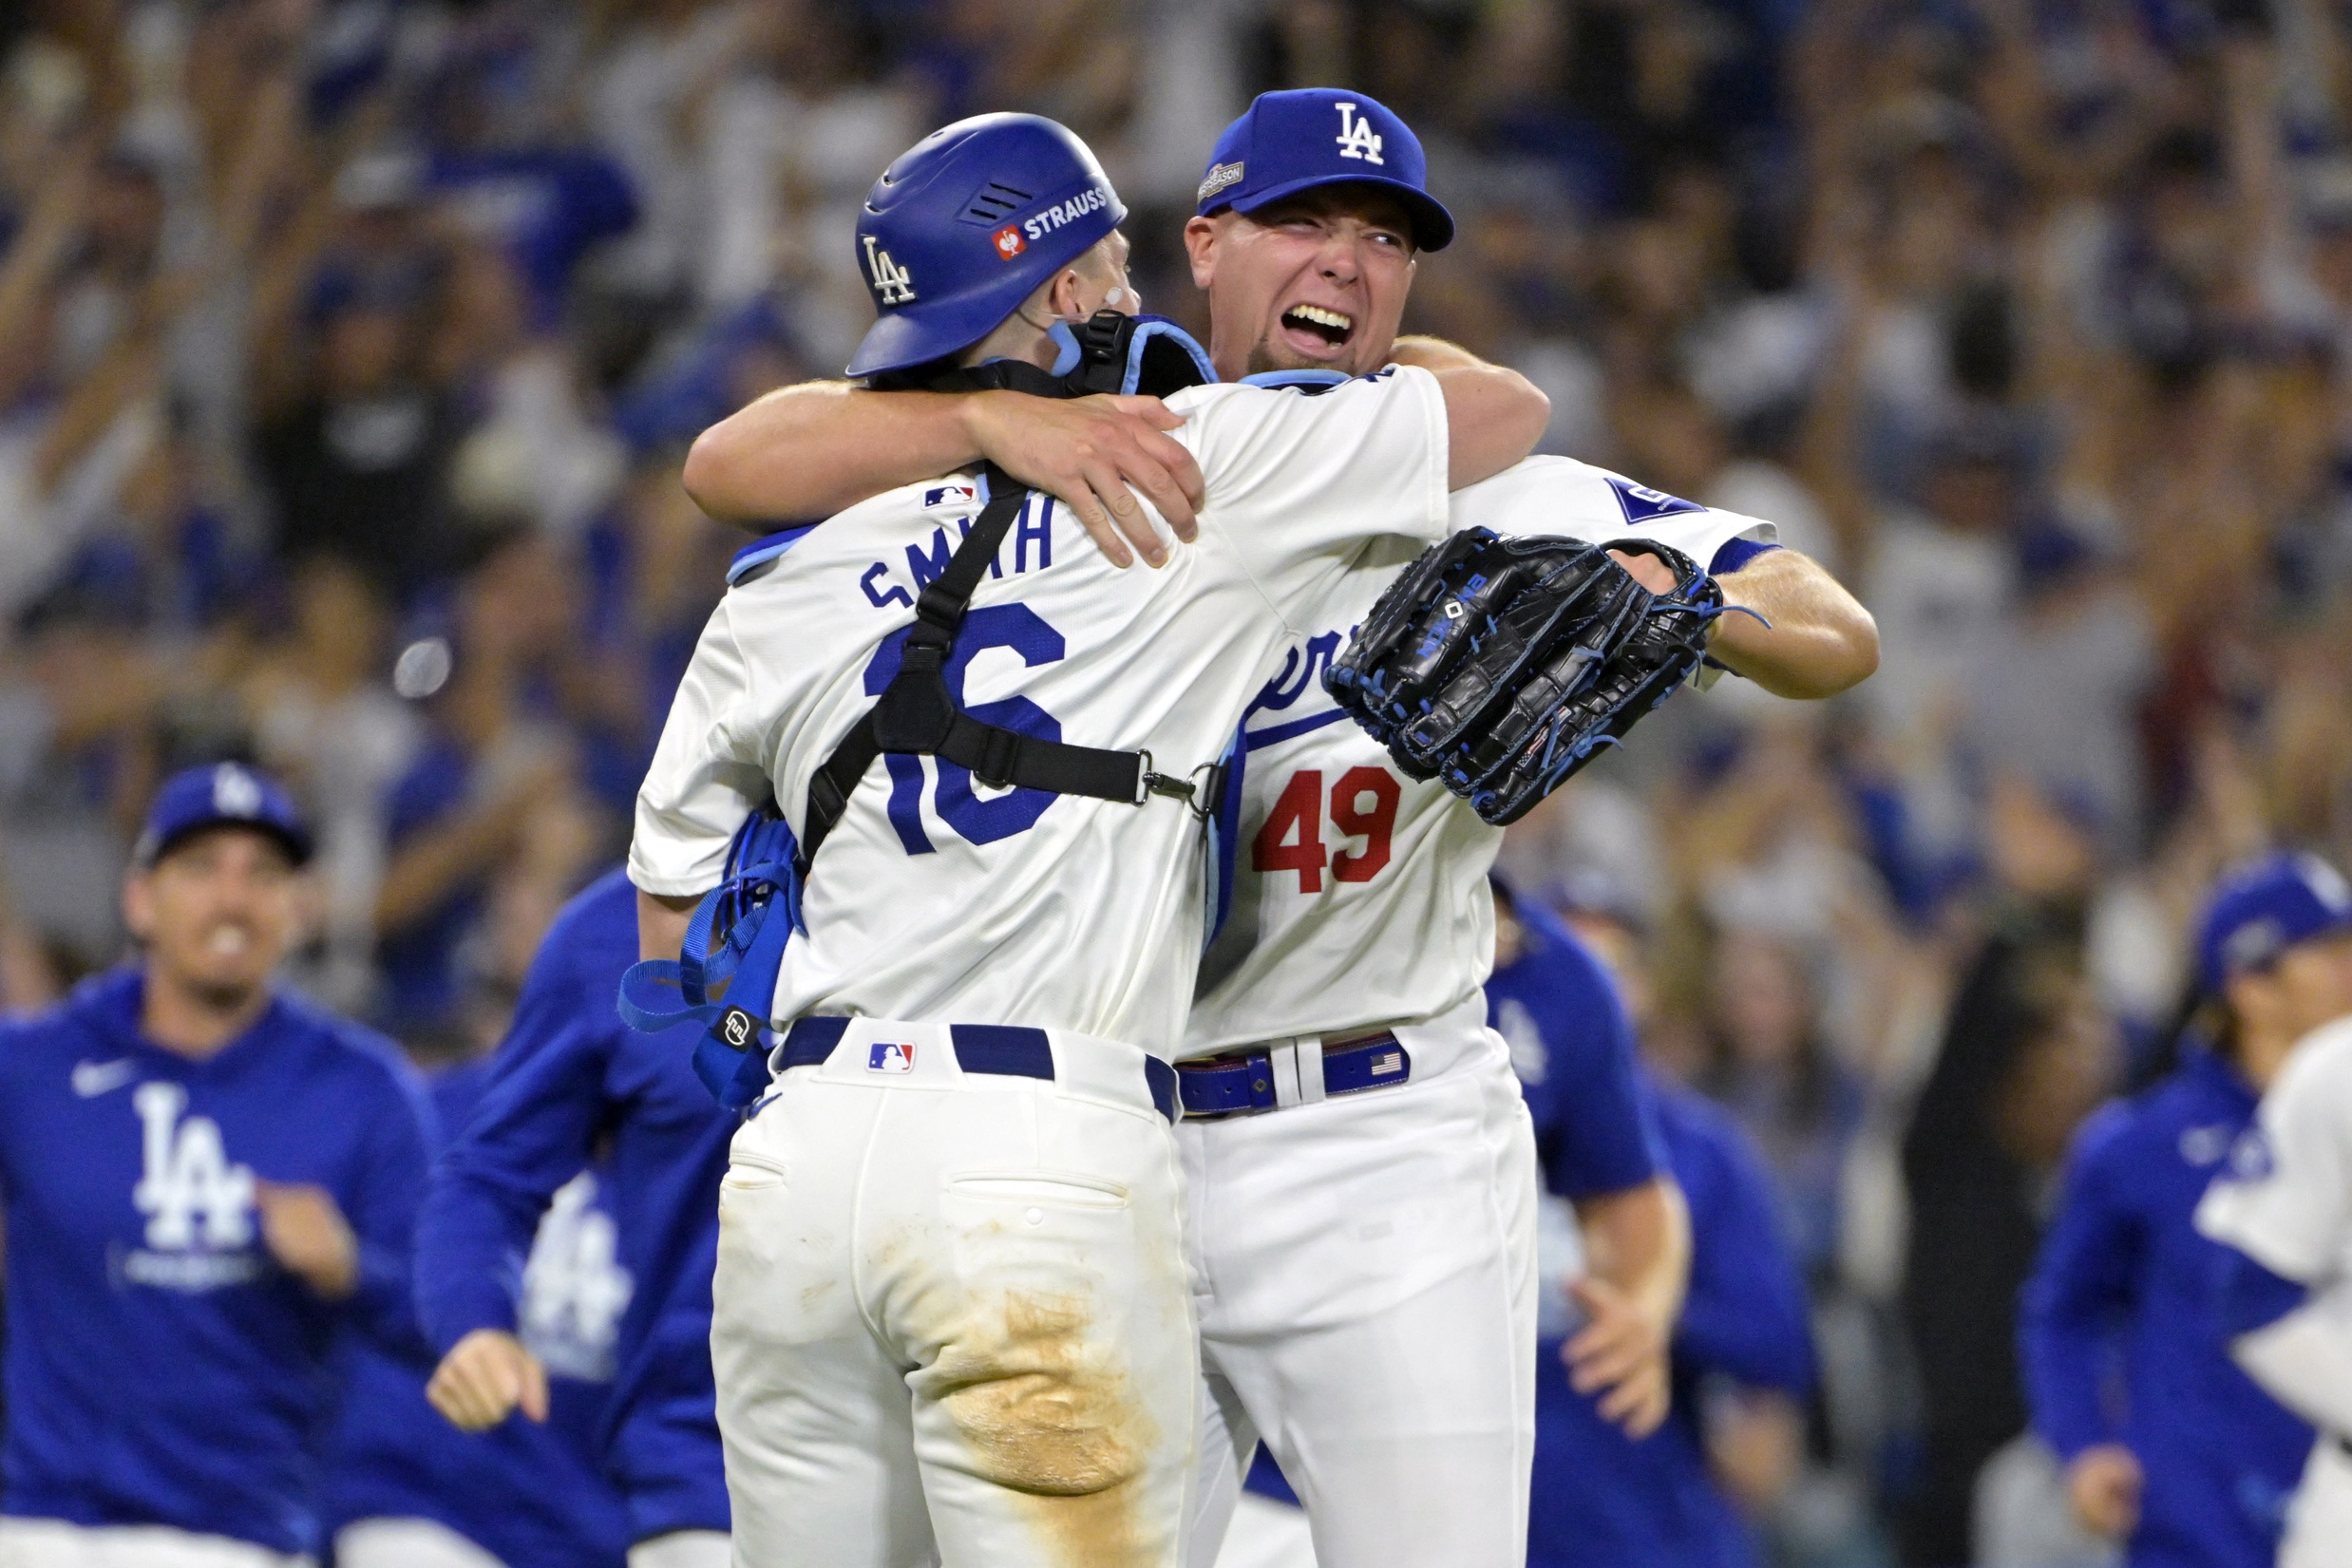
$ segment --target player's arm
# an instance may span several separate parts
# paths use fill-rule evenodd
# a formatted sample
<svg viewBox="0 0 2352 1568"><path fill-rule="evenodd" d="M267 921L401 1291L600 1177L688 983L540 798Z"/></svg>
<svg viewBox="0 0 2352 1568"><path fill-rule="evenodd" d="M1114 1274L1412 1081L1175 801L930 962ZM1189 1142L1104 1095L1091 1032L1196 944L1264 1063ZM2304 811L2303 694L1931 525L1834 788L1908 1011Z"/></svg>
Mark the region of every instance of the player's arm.
<svg viewBox="0 0 2352 1568"><path fill-rule="evenodd" d="M1432 336L1400 337L1391 356L1395 364L1417 366L1433 373L1446 398L1449 423L1449 489L1458 489L1502 472L1531 453L1550 422L1549 398L1518 372L1486 361L1456 345Z"/></svg>
<svg viewBox="0 0 2352 1568"><path fill-rule="evenodd" d="M1671 1402L1669 1346L1688 1278L1691 1256L1689 1212L1673 1179L1660 1176L1637 1187L1573 1200L1587 1254L1588 1273L1569 1288L1589 1320L1563 1348L1563 1358L1577 1392L1598 1396L1598 1412L1638 1439L1655 1430L1665 1420Z"/></svg>
<svg viewBox="0 0 2352 1568"><path fill-rule="evenodd" d="M1708 650L1715 659L1775 695L1799 699L1826 699L1855 686L1874 672L1880 656L1877 630L1871 614L1821 565L1798 552L1783 548L1763 551L1736 569L1717 577L1726 604L1753 611L1754 614L1727 614L1717 618Z"/></svg>
<svg viewBox="0 0 2352 1568"><path fill-rule="evenodd" d="M823 518L895 487L945 474L985 460L1065 503L1115 565L1129 565L1136 550L1159 565L1166 549L1137 494L1148 500L1181 538L1192 539L1204 482L1191 453L1167 434L1184 422L1155 397L1101 395L1063 401L1001 390L966 393L879 392L836 381L806 383L773 391L703 432L690 451L682 476L686 489L705 511L725 521L762 530L781 520Z"/></svg>
<svg viewBox="0 0 2352 1568"><path fill-rule="evenodd" d="M652 894L639 889L635 897L640 958L676 960L680 955L692 914L700 900L700 895L668 896Z"/></svg>
<svg viewBox="0 0 2352 1568"><path fill-rule="evenodd" d="M417 1225L416 1295L419 1318L440 1362L427 1388L428 1400L461 1429L479 1431L497 1425L518 1407L534 1422L547 1419L546 1373L516 1334L519 1270L554 1192L590 1162L604 1111L604 1024L613 1004L575 972L560 927L534 959L488 1085L466 1127L456 1128L432 1175Z"/></svg>
<svg viewBox="0 0 2352 1568"><path fill-rule="evenodd" d="M334 1303L349 1321L382 1347L401 1356L416 1356L422 1350L412 1294L415 1226L435 1134L433 1114L412 1072L388 1064L380 1089L370 1097L350 1179L336 1192L310 1183L257 1182L256 1197L265 1245L278 1263L321 1299Z"/></svg>
<svg viewBox="0 0 2352 1568"><path fill-rule="evenodd" d="M640 957L676 960L693 909L703 895L721 882L733 835L768 799L772 788L759 761L758 729L747 661L731 631L729 599L723 598L711 614L673 700L655 752L636 797L626 874L635 889Z"/></svg>
<svg viewBox="0 0 2352 1568"><path fill-rule="evenodd" d="M2138 1459L2121 1442L2102 1397L2102 1379L2118 1323L2134 1309L2144 1232L2124 1198L2129 1173L2115 1167L2126 1147L2117 1143L2126 1113L2119 1107L2094 1120L2078 1137L2057 1214L2021 1296L2019 1333L2020 1363L2033 1424L2064 1465L2070 1500L2081 1522L2096 1533L2119 1538L2135 1525L2144 1478Z"/></svg>

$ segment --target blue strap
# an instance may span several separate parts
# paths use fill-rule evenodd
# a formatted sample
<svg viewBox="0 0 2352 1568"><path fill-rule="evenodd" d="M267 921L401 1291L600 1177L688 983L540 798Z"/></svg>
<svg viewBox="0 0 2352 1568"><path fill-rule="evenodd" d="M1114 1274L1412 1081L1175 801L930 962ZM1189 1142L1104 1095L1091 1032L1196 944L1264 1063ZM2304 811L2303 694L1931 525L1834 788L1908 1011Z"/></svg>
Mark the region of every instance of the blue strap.
<svg viewBox="0 0 2352 1568"><path fill-rule="evenodd" d="M634 1030L654 1033L691 1020L707 1026L692 1049L695 1073L723 1106L739 1109L755 1100L768 1081L768 1016L786 948L802 922L799 881L794 869L796 846L788 824L769 806L748 818L730 845L723 880L698 902L688 925L678 960L642 960L624 973L616 1005L622 1019Z"/></svg>

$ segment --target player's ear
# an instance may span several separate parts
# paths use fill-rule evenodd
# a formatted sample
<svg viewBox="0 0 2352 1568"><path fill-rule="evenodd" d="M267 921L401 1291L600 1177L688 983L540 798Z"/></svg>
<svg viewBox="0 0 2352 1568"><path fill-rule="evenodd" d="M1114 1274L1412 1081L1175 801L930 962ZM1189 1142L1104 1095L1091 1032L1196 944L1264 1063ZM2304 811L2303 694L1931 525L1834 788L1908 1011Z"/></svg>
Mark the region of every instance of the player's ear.
<svg viewBox="0 0 2352 1568"><path fill-rule="evenodd" d="M143 944L150 938L154 923L154 896L151 874L138 870L124 878L121 901L125 929L132 937Z"/></svg>
<svg viewBox="0 0 2352 1568"><path fill-rule="evenodd" d="M1187 253L1193 281L1198 288L1204 290L1210 286L1214 273L1214 261L1219 236L1219 225L1210 218L1195 216L1186 221L1184 232L1184 240Z"/></svg>

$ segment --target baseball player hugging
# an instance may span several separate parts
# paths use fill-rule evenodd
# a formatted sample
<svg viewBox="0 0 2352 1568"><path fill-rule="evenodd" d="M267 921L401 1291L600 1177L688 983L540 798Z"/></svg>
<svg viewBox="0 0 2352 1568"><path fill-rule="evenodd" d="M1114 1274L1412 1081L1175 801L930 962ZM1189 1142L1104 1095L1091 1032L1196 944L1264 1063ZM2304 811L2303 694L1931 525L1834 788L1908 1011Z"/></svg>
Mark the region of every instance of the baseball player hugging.
<svg viewBox="0 0 2352 1568"><path fill-rule="evenodd" d="M1587 654L1633 652L1616 637L1667 605L1689 606L1689 647L1784 696L1826 697L1868 676L1877 657L1870 617L1818 565L1775 545L1770 522L1709 510L1567 459L1533 459L1454 495L1448 528L1491 530L1398 577L1418 548L1398 534L1376 542L1291 640L1254 695L1227 784L1239 803L1230 917L1208 953L1182 1045L1180 1150L1202 1360L1202 1437L1191 1560L1212 1562L1252 1449L1262 1437L1300 1491L1325 1568L1514 1565L1524 1561L1533 1403L1535 1158L1507 1049L1484 1020L1493 920L1483 882L1507 822L1661 695L1683 664L1617 657L1560 706L1528 669L1577 669L1565 640L1541 645L1510 609L1482 604L1473 619L1526 655L1490 687L1527 701L1492 728L1534 741L1536 763L1489 770L1471 757L1491 712L1434 748L1392 723L1404 665L1341 671L1352 707L1397 747L1347 722L1325 681L1391 583L1395 625L1430 627L1449 702L1484 678L1465 639L1443 632L1521 534L1619 543L1609 552L1563 547L1522 605L1546 607L1543 635L1596 627ZM1450 241L1453 220L1427 189L1421 145L1400 119L1365 95L1310 89L1263 95L1220 139L1185 236L1195 280L1208 292L1216 371L1323 404L1426 368L1446 379L1498 373L1453 345L1396 336L1417 256ZM688 479L707 511L739 519L809 514L917 479L912 456L1079 477L1057 488L1114 560L1167 555L1148 520L1223 502L1221 478L1185 455L1209 450L1200 405L1092 398L1075 408L986 391L859 390L816 385L776 391L704 435ZM1686 1255L1672 1183L1655 1168L1579 1209L1613 1265L1591 1283L1597 1316L1572 1372L1638 1432L1664 1417L1664 1352ZM1190 666L1173 644L1157 660L1167 682ZM1137 380L1102 377L1088 389L1133 393Z"/></svg>
<svg viewBox="0 0 2352 1568"><path fill-rule="evenodd" d="M768 1024L773 1050L743 1057L759 1098L734 1140L722 1189L711 1340L737 1561L866 1565L1177 1564L1184 1556L1200 1385L1191 1283L1184 1250L1175 1073L1207 902L1201 856L1224 753L1249 700L1379 540L1404 556L1448 532L1447 488L1491 476L1526 455L1546 417L1541 393L1493 367L1400 370L1310 396L1286 388L1206 386L1205 356L1177 333L1099 313L1131 306L1118 198L1084 144L1051 121L992 114L939 130L895 162L866 198L858 242L879 313L851 375L1061 396L1096 384L1164 388L1207 489L1196 543L1158 573L1123 572L1082 541L1067 511L1003 474L939 469L748 556L698 644L639 798L630 862L646 954L700 966L710 923L689 920L773 802L791 832L793 875L764 916L793 921L768 994L757 965L737 970L716 1049Z"/></svg>

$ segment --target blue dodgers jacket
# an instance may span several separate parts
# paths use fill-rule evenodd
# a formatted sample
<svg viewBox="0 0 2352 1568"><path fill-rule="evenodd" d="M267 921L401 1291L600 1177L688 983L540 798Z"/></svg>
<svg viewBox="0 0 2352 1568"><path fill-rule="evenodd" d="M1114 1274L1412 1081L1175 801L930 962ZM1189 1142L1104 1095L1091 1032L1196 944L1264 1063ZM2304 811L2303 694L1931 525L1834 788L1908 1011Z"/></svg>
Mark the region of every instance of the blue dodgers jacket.
<svg viewBox="0 0 2352 1568"><path fill-rule="evenodd" d="M717 1107L692 1069L692 1025L654 1036L629 1030L615 1009L621 975L637 955L634 890L617 869L578 895L555 921L527 976L508 1036L491 1061L489 1086L437 1166L418 1229L417 1297L427 1335L442 1352L476 1329L516 1330L523 1260L551 1197L603 1150L618 1233L619 1258L634 1286L616 1338L614 1384L598 1437L606 1469L628 1505L633 1540L683 1529L727 1530L729 1519L709 1349L719 1190L736 1118Z"/></svg>
<svg viewBox="0 0 2352 1568"><path fill-rule="evenodd" d="M1744 1568L1759 1560L1749 1530L1710 1473L1699 1419L1707 1386L1716 1379L1805 1397L1816 1371L1802 1281L1778 1230L1769 1175L1748 1139L1719 1107L1692 1091L1651 1079L1669 1169L1682 1188L1691 1215L1693 1253L1689 1292L1672 1344L1674 1406L1665 1426L1638 1444L1599 1416L1595 1401L1573 1390L1560 1357L1563 1338L1539 1342L1534 1476L1530 1518L1529 1568Z"/></svg>
<svg viewBox="0 0 2352 1568"><path fill-rule="evenodd" d="M0 1188L5 1188L7 1269L5 1511L91 1525L160 1524L246 1540L284 1554L319 1548L317 1448L332 1412L331 1353L339 1326L417 1352L408 1267L416 1205L424 1189L430 1114L413 1075L390 1042L292 997L278 996L251 1029L203 1063L174 1054L141 1035L143 974L129 969L98 976L45 1013L0 1028ZM354 1296L332 1307L276 1266L262 1241L254 1195L259 1181L317 1184L330 1192L360 1243L360 1282Z"/></svg>
<svg viewBox="0 0 2352 1568"><path fill-rule="evenodd" d="M2035 1426L2064 1461L2096 1444L2120 1441L2137 1455L2146 1477L2140 1522L2127 1548L2133 1568L2267 1568L2275 1557L2285 1509L2311 1449L2312 1430L2265 1394L2229 1357L2218 1287L2228 1252L2196 1233L2191 1220L2200 1197L2257 1106L2255 1092L2226 1062L2200 1049L2147 1094L2105 1106L2077 1134L2059 1208L2024 1293L2020 1323L2020 1356Z"/></svg>
<svg viewBox="0 0 2352 1568"><path fill-rule="evenodd" d="M1505 1037L1530 1110L1546 1182L1561 1197L1580 1199L1643 1185L1664 1169L1665 1158L1653 1107L1641 1089L1632 1027L1606 969L1558 916L1528 900L1516 908L1524 941L1515 961L1492 973L1487 987L1489 1025Z"/></svg>
<svg viewBox="0 0 2352 1568"><path fill-rule="evenodd" d="M1623 1186L1637 1165L1625 1128L1644 1128L1639 1181L1661 1169L1677 1178L1690 1209L1694 1249L1689 1293L1673 1345L1675 1407L1662 1429L1636 1444L1598 1415L1595 1401L1574 1392L1560 1357L1565 1334L1549 1332L1538 1343L1537 1438L1530 1516L1530 1568L1729 1568L1756 1560L1748 1531L1710 1476L1698 1418L1702 1386L1713 1377L1803 1395L1812 1387L1814 1363L1802 1280L1778 1232L1770 1177L1745 1136L1712 1101L1652 1078L1635 1060L1631 1028L1608 971L1564 924L1539 908L1521 907L1527 940L1519 958L1489 981L1489 1015L1513 1048L1553 1193L1571 1199ZM1546 1278L1540 1288L1557 1295L1562 1282Z"/></svg>
<svg viewBox="0 0 2352 1568"><path fill-rule="evenodd" d="M616 1260L610 1210L597 1207L597 1177L585 1171L567 1183L539 1229L525 1272L523 1333L550 1369L551 1410L543 1426L518 1414L487 1433L464 1433L432 1409L424 1393L432 1364L421 1342L406 1356L356 1336L342 1347L343 1398L325 1486L328 1535L360 1520L421 1518L438 1521L481 1546L507 1568L620 1568L631 1535L622 1499L604 1476L597 1438L609 1399L616 1322L631 1283ZM490 1079L489 1062L479 1060L438 1074L428 1081L432 1103L443 1128L466 1126Z"/></svg>

